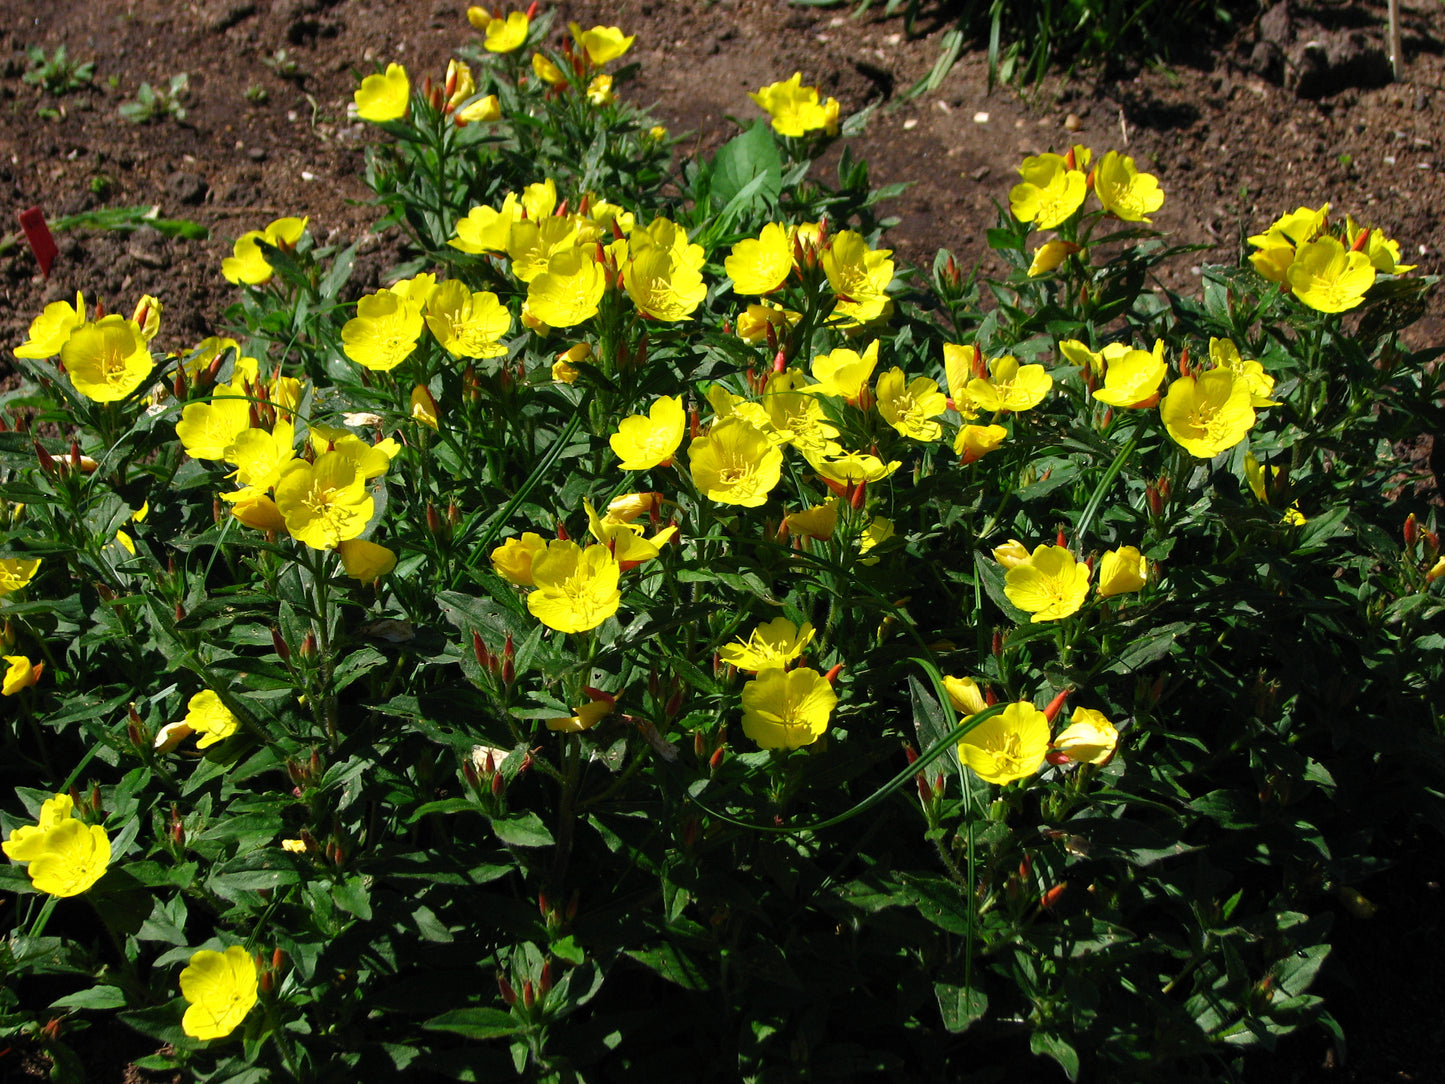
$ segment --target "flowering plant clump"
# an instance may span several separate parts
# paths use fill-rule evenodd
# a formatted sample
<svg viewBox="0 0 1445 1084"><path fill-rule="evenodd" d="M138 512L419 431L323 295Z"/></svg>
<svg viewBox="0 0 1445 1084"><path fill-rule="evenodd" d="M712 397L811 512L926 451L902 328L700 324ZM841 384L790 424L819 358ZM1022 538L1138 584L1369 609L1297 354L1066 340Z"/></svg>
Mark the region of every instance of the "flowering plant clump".
<svg viewBox="0 0 1445 1084"><path fill-rule="evenodd" d="M91 290L46 306L11 349L21 383L0 397L0 625L4 660L0 1032L42 1042L62 1071L86 1026L110 1016L160 1050L144 1066L203 1079L641 1079L676 1067L679 1035L722 1076L962 1078L1004 1049L1052 1058L1069 1077L1229 1076L1243 1051L1322 1017L1310 984L1328 950L1328 912L1382 856L1372 847L1443 785L1433 693L1445 678L1445 569L1436 510L1413 497L1391 448L1438 417L1432 358L1400 337L1430 280L1401 263L1401 244L1321 205L1263 223L1239 265L1203 267L1198 297L1155 287L1169 179L1113 148L1074 146L1027 155L988 238L1008 270L994 281L965 278L945 251L928 272L895 262L862 167L845 154L834 184L807 157L844 128L841 105L792 76L751 96L766 113L712 155L677 163L669 136L628 97L638 49L624 26L561 26L536 4L522 10L469 7L452 63L424 72L385 59L356 89L356 114L374 137L365 177L406 261L363 289L349 279L356 256L304 213L248 224L216 273L236 287L224 328L194 343L155 296L120 314Z"/></svg>

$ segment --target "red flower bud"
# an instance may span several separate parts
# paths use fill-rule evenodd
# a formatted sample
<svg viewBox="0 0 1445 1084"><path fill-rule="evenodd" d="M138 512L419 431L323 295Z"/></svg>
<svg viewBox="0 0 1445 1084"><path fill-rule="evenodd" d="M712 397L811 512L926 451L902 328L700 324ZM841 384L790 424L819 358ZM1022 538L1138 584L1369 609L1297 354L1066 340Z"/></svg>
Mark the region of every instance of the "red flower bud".
<svg viewBox="0 0 1445 1084"><path fill-rule="evenodd" d="M43 277L48 280L52 264L59 252L40 206L34 206L19 213L19 221L27 242L41 269Z"/></svg>
<svg viewBox="0 0 1445 1084"><path fill-rule="evenodd" d="M1055 720L1073 688L1067 686L1057 694L1042 711L1050 723Z"/></svg>
<svg viewBox="0 0 1445 1084"><path fill-rule="evenodd" d="M1051 887L1044 892L1040 898L1040 904L1043 908L1051 910L1055 907L1067 888L1068 882L1065 881Z"/></svg>
<svg viewBox="0 0 1445 1084"><path fill-rule="evenodd" d="M501 998L508 1007L513 1006L517 1000L517 996L515 991L503 973L499 971L496 976Z"/></svg>
<svg viewBox="0 0 1445 1084"><path fill-rule="evenodd" d="M278 629L273 626L270 631L273 643L273 649L282 660L283 662L289 662L291 655L291 651L288 645Z"/></svg>

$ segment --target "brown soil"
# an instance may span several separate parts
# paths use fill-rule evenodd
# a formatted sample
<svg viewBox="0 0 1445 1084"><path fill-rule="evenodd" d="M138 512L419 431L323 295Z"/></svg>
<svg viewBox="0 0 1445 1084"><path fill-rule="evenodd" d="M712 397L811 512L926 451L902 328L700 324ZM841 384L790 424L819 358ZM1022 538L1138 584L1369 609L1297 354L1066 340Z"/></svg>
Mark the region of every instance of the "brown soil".
<svg viewBox="0 0 1445 1084"><path fill-rule="evenodd" d="M937 59L949 4L926 4L914 39L875 2L865 16L768 0L578 0L558 3L559 21L617 24L636 34L640 79L622 89L631 100L650 104L674 133L691 133L683 149L711 150L758 113L745 93L796 71L840 100L846 113L882 103L853 149L871 164L874 183L915 182L886 209L899 220L889 239L902 259L927 267L939 246L951 248L964 266L995 267L983 239L1024 155L1076 143L1124 150L1159 176L1168 196L1154 223L1177 240L1208 247L1166 269L1166 286L1191 292L1201 263L1237 260L1244 238L1298 205L1324 202L1399 239L1405 259L1438 274L1445 199L1445 7L1435 0L1401 0L1406 79L1390 84L1383 54L1384 2L1283 6L1168 67L1136 67L1102 78L1055 79L1023 96L988 83L982 53L968 52L935 93L908 103L901 96ZM14 346L46 302L75 294L127 311L141 293L155 293L167 306L162 346L178 349L222 328L221 312L235 297L217 271L235 236L283 214L308 214L317 240L360 238L376 217L360 178L369 128L346 118L357 77L392 59L439 77L452 50L469 35L464 3L445 0L8 0L0 40L0 203L9 209L1 234L16 230L15 213L37 204L50 219L105 207L156 205L162 217L192 220L211 229L207 241L168 241L151 230L128 233L79 230L59 235L61 254L47 283L22 240L0 245L0 344ZM64 46L76 61L97 61L92 85L57 99L22 81L28 48ZM190 77L185 116L136 126L116 114L144 81L161 87L182 71ZM1417 1063L1391 1045L1390 1079L1433 1079L1439 1051L1424 1043ZM1426 318L1407 333L1413 347L1445 342L1445 292L1436 291ZM351 286L358 291L378 280L396 253L389 238L380 238ZM1383 1080L1353 1058L1347 1067L1292 1079ZM1398 982L1380 1017L1416 1018ZM1417 974L1419 945L1395 949ZM1320 1038L1300 1058L1319 1067ZM1365 1016L1350 1021L1370 1033L1377 1022Z"/></svg>

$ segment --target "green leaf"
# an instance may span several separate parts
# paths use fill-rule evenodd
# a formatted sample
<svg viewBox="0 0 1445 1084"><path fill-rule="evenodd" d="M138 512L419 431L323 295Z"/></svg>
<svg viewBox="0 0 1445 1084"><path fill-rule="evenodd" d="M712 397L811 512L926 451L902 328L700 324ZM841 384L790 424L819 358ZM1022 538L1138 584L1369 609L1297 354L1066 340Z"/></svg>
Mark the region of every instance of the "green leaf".
<svg viewBox="0 0 1445 1084"><path fill-rule="evenodd" d="M687 990L698 991L708 989L711 983L703 968L679 946L672 942L665 942L655 946L627 951L626 955L665 979Z"/></svg>
<svg viewBox="0 0 1445 1084"><path fill-rule="evenodd" d="M554 840L549 830L537 815L531 811L507 817L494 817L491 822L494 831L501 841L511 846L526 847L540 847L553 845Z"/></svg>
<svg viewBox="0 0 1445 1084"><path fill-rule="evenodd" d="M1043 1032L1035 1032L1030 1038L1030 1049L1034 1054L1049 1057L1059 1064L1071 1082L1077 1079L1079 1068L1078 1054L1071 1045L1058 1036Z"/></svg>
<svg viewBox="0 0 1445 1084"><path fill-rule="evenodd" d="M776 142L771 134L769 121L759 118L748 130L735 137L717 151L712 164L711 192L715 205L727 206L746 188L761 177L762 181L754 190L746 209L768 207L776 201L781 190L782 180L781 160Z"/></svg>
<svg viewBox="0 0 1445 1084"><path fill-rule="evenodd" d="M454 1010L435 1017L421 1025L428 1030L452 1032L473 1039L491 1039L519 1034L527 1030L527 1025L519 1022L508 1012L494 1008L474 1007Z"/></svg>
<svg viewBox="0 0 1445 1084"><path fill-rule="evenodd" d="M951 1033L961 1033L985 1015L988 1005L987 996L981 991L968 986L957 986L935 981L934 989L944 1026Z"/></svg>

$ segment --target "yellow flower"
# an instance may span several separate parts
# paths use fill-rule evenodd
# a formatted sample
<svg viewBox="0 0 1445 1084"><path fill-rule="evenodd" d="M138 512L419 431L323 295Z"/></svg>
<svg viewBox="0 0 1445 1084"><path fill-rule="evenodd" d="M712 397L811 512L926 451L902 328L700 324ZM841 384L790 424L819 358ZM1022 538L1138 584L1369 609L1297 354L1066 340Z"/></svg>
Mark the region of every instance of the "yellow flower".
<svg viewBox="0 0 1445 1084"><path fill-rule="evenodd" d="M225 1038L235 1030L256 1003L258 996L258 975L255 960L242 946L232 945L222 953L206 950L196 952L180 975L179 982L183 996L189 1004L182 1018L183 1031L190 1037L205 1040Z"/></svg>
<svg viewBox="0 0 1445 1084"><path fill-rule="evenodd" d="M969 424L961 427L954 443L954 451L961 456L964 465L974 462L1001 446L1008 434L1004 427L994 424L983 426Z"/></svg>
<svg viewBox="0 0 1445 1084"><path fill-rule="evenodd" d="M64 300L49 303L30 325L26 342L14 350L15 356L28 359L43 359L58 355L65 345L73 330L85 324L85 304L81 292L77 291L74 307Z"/></svg>
<svg viewBox="0 0 1445 1084"><path fill-rule="evenodd" d="M313 423L309 436L312 447L319 453L333 452L349 460L362 480L367 481L385 474L400 447L395 440L388 438L372 445L346 430L339 430Z"/></svg>
<svg viewBox="0 0 1445 1084"><path fill-rule="evenodd" d="M525 43L529 28L530 22L525 12L513 11L504 18L492 17L486 24L484 46L487 51L502 54L513 52Z"/></svg>
<svg viewBox="0 0 1445 1084"><path fill-rule="evenodd" d="M745 684L741 692L744 733L762 748L791 750L814 743L826 730L838 698L827 679L811 668L800 668L790 671L770 667L761 671L756 678Z"/></svg>
<svg viewBox="0 0 1445 1084"><path fill-rule="evenodd" d="M893 278L894 264L891 259L892 249L870 250L861 235L854 231L844 230L834 236L822 259L822 264L831 288L839 300L834 312L846 325L865 324L881 318L892 306L886 290Z"/></svg>
<svg viewBox="0 0 1445 1084"><path fill-rule="evenodd" d="M1164 195L1154 175L1137 172L1133 158L1109 150L1094 169L1094 191L1105 211L1124 221L1149 222L1147 215L1156 211L1162 206Z"/></svg>
<svg viewBox="0 0 1445 1084"><path fill-rule="evenodd" d="M1148 561L1135 546L1125 546L1115 550L1109 550L1103 556L1099 565L1099 581L1097 589L1099 597L1109 597L1120 594L1136 592L1146 584L1148 576Z"/></svg>
<svg viewBox="0 0 1445 1084"><path fill-rule="evenodd" d="M978 410L997 412L1019 412L1031 409L1041 402L1052 388L1053 380L1041 364L1021 365L1012 355L1005 355L988 362L989 378L973 378L966 387L968 396Z"/></svg>
<svg viewBox="0 0 1445 1084"><path fill-rule="evenodd" d="M765 302L760 304L751 302L737 318L736 329L739 337L751 344L755 344L766 341L769 327L773 329L775 335L781 336L797 324L801 314L771 303Z"/></svg>
<svg viewBox="0 0 1445 1084"><path fill-rule="evenodd" d="M756 104L770 115L772 127L782 136L800 137L811 131L823 130L831 135L837 132L838 106L835 100L820 101L817 87L801 85L801 73L797 72L790 79L765 86L748 95Z"/></svg>
<svg viewBox="0 0 1445 1084"><path fill-rule="evenodd" d="M365 368L375 371L388 371L396 367L416 349L423 325L422 313L412 309L405 298L390 290L383 290L360 299L357 305L357 316L347 321L342 330L343 350L347 357Z"/></svg>
<svg viewBox="0 0 1445 1084"><path fill-rule="evenodd" d="M861 564L870 565L876 564L880 558L876 555L868 555L876 548L894 537L895 529L891 520L880 516L873 516L858 538L858 547Z"/></svg>
<svg viewBox="0 0 1445 1084"><path fill-rule="evenodd" d="M457 110L453 116L457 124L492 122L501 118L500 102L497 95L491 94L480 98Z"/></svg>
<svg viewBox="0 0 1445 1084"><path fill-rule="evenodd" d="M902 435L910 439L922 442L938 440L942 434L942 424L928 419L943 415L947 408L947 398L939 389L936 382L926 377L916 377L905 386L905 376L901 368L894 367L878 378L876 390L878 411L885 421Z"/></svg>
<svg viewBox="0 0 1445 1084"><path fill-rule="evenodd" d="M149 377L154 367L153 358L137 325L117 315L109 315L94 323L85 323L74 329L60 352L61 360L75 390L87 398L97 402L115 402L125 399Z"/></svg>
<svg viewBox="0 0 1445 1084"><path fill-rule="evenodd" d="M707 498L718 503L755 507L765 503L770 492L780 482L783 454L762 431L740 418L733 417L714 425L707 434L692 441L688 451L690 472L694 482Z"/></svg>
<svg viewBox="0 0 1445 1084"><path fill-rule="evenodd" d="M1104 386L1093 391L1094 398L1109 405L1122 408L1142 408L1152 406L1158 401L1160 385L1167 373L1167 365L1163 358L1164 346L1163 340L1157 340L1152 352L1130 348L1107 360Z"/></svg>
<svg viewBox="0 0 1445 1084"><path fill-rule="evenodd" d="M610 75L602 74L593 78L589 83L586 89L586 97L592 105L600 108L612 103L615 99L613 88L613 80Z"/></svg>
<svg viewBox="0 0 1445 1084"><path fill-rule="evenodd" d="M295 459L293 423L279 419L270 433L262 429L248 428L239 435L227 450L226 459L237 466L235 477L241 486L264 491L274 487L285 467Z"/></svg>
<svg viewBox="0 0 1445 1084"><path fill-rule="evenodd" d="M574 715L567 717L547 718L546 727L553 732L580 732L590 729L615 709L615 698L593 699L577 708Z"/></svg>
<svg viewBox="0 0 1445 1084"><path fill-rule="evenodd" d="M397 553L384 546L359 538L342 541L337 548L346 574L364 584L372 584L395 568L397 561Z"/></svg>
<svg viewBox="0 0 1445 1084"><path fill-rule="evenodd" d="M223 703L217 693L209 689L199 692L190 698L187 705L187 712L182 722L189 732L201 735L196 747L203 749L218 743L234 733L239 725L238 719Z"/></svg>
<svg viewBox="0 0 1445 1084"><path fill-rule="evenodd" d="M614 518L611 513L603 520L589 502L584 501L584 506L589 522L589 531L595 539L611 550L622 571L627 571L660 555L660 547L670 541L679 532L676 526L667 527L648 538L642 538L643 528L625 519Z"/></svg>
<svg viewBox="0 0 1445 1084"><path fill-rule="evenodd" d="M1380 229L1367 230L1355 224L1352 218L1347 215L1344 244L1352 250L1356 250L1361 236L1368 232L1368 237L1363 250L1369 259L1371 265L1378 273L1393 275L1405 274L1415 269L1417 265L1403 265L1399 263L1400 255L1400 247L1397 241L1387 238Z"/></svg>
<svg viewBox="0 0 1445 1084"><path fill-rule="evenodd" d="M454 357L482 358L507 356L507 347L498 341L511 330L512 315L491 291L473 292L459 279L450 279L436 287L427 300L425 312L425 323L441 345Z"/></svg>
<svg viewBox="0 0 1445 1084"><path fill-rule="evenodd" d="M798 626L785 617L779 617L754 628L746 641L739 638L736 642L722 646L719 651L721 661L742 671L755 673L772 668L785 668L802 654L815 635L815 628L808 621Z"/></svg>
<svg viewBox="0 0 1445 1084"><path fill-rule="evenodd" d="M840 432L828 419L822 405L814 395L799 387L801 376L794 370L771 374L764 389L762 404L773 432L786 435L784 439L807 457L822 458L841 453L842 449L835 439Z"/></svg>
<svg viewBox="0 0 1445 1084"><path fill-rule="evenodd" d="M1053 749L1066 755L1067 759L1072 762L1105 765L1113 758L1118 744L1118 731L1102 713L1092 709L1076 708L1071 717L1071 724L1058 734L1051 744Z"/></svg>
<svg viewBox="0 0 1445 1084"><path fill-rule="evenodd" d="M595 315L606 288L606 273L592 258L589 246L580 246L551 256L546 269L529 283L526 304L532 315L551 327L563 328L576 326Z"/></svg>
<svg viewBox="0 0 1445 1084"><path fill-rule="evenodd" d="M724 261L725 271L733 281L734 292L746 295L762 295L770 293L783 285L793 270L794 260L792 239L787 228L781 224L769 223L763 227L758 238L745 239L734 245L729 256Z"/></svg>
<svg viewBox="0 0 1445 1084"><path fill-rule="evenodd" d="M577 23L571 21L568 25L575 43L584 50L591 64L599 67L625 54L634 42L636 36L625 36L618 27L596 26L584 32Z"/></svg>
<svg viewBox="0 0 1445 1084"><path fill-rule="evenodd" d="M275 487L275 505L284 518L287 531L292 537L315 549L330 549L349 539L358 537L366 527L374 511L374 500L366 492L364 481L354 462L344 452L336 451L321 455L313 465L299 459L287 465Z"/></svg>
<svg viewBox="0 0 1445 1084"><path fill-rule="evenodd" d="M682 440L686 427L686 415L681 398L662 396L653 403L647 416L633 415L623 419L618 426L618 431L609 438L609 445L622 461L620 467L624 470L646 470L656 466L670 464Z"/></svg>
<svg viewBox="0 0 1445 1084"><path fill-rule="evenodd" d="M1017 566L1030 559L1030 551L1021 541L1011 538L1004 544L993 549L992 554L995 560L1007 570Z"/></svg>
<svg viewBox="0 0 1445 1084"><path fill-rule="evenodd" d="M36 558L0 558L0 597L27 586L36 574L42 559Z"/></svg>
<svg viewBox="0 0 1445 1084"><path fill-rule="evenodd" d="M636 229L628 236L626 250L634 258L653 248L659 248L669 251L672 255L676 266L689 268L700 272L706 263L706 254L702 246L691 241L688 237L686 229L669 219L660 216L650 221L644 229Z"/></svg>
<svg viewBox="0 0 1445 1084"><path fill-rule="evenodd" d="M406 69L399 63L389 63L384 74L375 74L365 77L354 96L358 117L364 121L379 123L394 121L407 115L410 101L410 85Z"/></svg>
<svg viewBox="0 0 1445 1084"><path fill-rule="evenodd" d="M567 77L555 64L540 53L534 53L531 62L534 74L540 79L552 86L566 85Z"/></svg>
<svg viewBox="0 0 1445 1084"><path fill-rule="evenodd" d="M975 727L959 740L958 751L960 757L974 773L987 783L1004 784L1033 775L1043 764L1048 751L1050 732L1049 723L1043 712L1027 701L1009 704L1001 714L991 717Z"/></svg>
<svg viewBox="0 0 1445 1084"><path fill-rule="evenodd" d="M74 803L70 796L65 794L57 794L43 802L37 824L22 826L13 829L0 849L10 859L20 862L28 862L40 856L45 850L44 841L47 834L74 817Z"/></svg>
<svg viewBox="0 0 1445 1084"><path fill-rule="evenodd" d="M181 420L176 423L176 435L191 458L217 460L227 458L226 453L237 438L249 428L251 403L242 392L228 385L216 385L211 402L192 402L183 407Z"/></svg>
<svg viewBox="0 0 1445 1084"><path fill-rule="evenodd" d="M1171 438L1197 458L1210 459L1241 442L1256 422L1256 414L1251 405L1251 392L1245 381L1236 379L1231 369L1222 368L1206 371L1196 378L1183 377L1172 383L1160 407L1161 417Z"/></svg>
<svg viewBox="0 0 1445 1084"><path fill-rule="evenodd" d="M266 260L260 246L262 242L276 248L288 251L298 243L310 218L285 217L274 221L262 231L250 231L241 235L233 245L233 256L223 260L221 268L223 277L232 284L263 285L271 279L274 269Z"/></svg>
<svg viewBox="0 0 1445 1084"><path fill-rule="evenodd" d="M1069 218L1083 203L1087 190L1086 177L1082 171L1068 168L1064 156L1049 153L1026 158L1018 170L1024 180L1011 189L1009 195L1011 213L1021 222L1031 222L1040 230L1053 229Z"/></svg>
<svg viewBox="0 0 1445 1084"><path fill-rule="evenodd" d="M811 367L812 375L819 382L805 389L810 393L841 397L853 404L859 401L876 367L879 350L879 341L874 339L861 354L849 348L839 348L814 358Z"/></svg>
<svg viewBox="0 0 1445 1084"><path fill-rule="evenodd" d="M540 219L526 218L513 224L508 235L506 252L512 261L511 268L513 275L525 283L529 283L547 270L550 257L574 248L579 244L578 221L570 216L551 215Z"/></svg>
<svg viewBox="0 0 1445 1084"><path fill-rule="evenodd" d="M87 892L105 873L112 855L110 842L104 829L98 825L90 826L77 819L67 819L41 836L41 852L29 861L27 872L36 889L57 897L72 897Z"/></svg>
<svg viewBox="0 0 1445 1084"><path fill-rule="evenodd" d="M14 695L23 689L35 685L44 667L34 667L28 657L23 655L5 655L1 656L7 665L0 691L5 696Z"/></svg>
<svg viewBox="0 0 1445 1084"><path fill-rule="evenodd" d="M1360 304L1377 277L1366 253L1346 250L1339 240L1326 235L1318 240L1300 245L1286 273L1287 284L1301 303L1317 311L1328 313L1343 312Z"/></svg>
<svg viewBox="0 0 1445 1084"><path fill-rule="evenodd" d="M978 409L968 394L967 387L973 377L976 347L945 343L943 347L945 376L951 406L964 419L971 419L977 416Z"/></svg>
<svg viewBox="0 0 1445 1084"><path fill-rule="evenodd" d="M418 384L413 387L410 397L411 415L412 419L435 430L439 428L439 411L435 400L427 386L423 384Z"/></svg>
<svg viewBox="0 0 1445 1084"><path fill-rule="evenodd" d="M707 295L707 287L698 270L679 260L672 251L657 246L635 254L623 268L624 287L639 311L654 319L671 322L687 319Z"/></svg>
<svg viewBox="0 0 1445 1084"><path fill-rule="evenodd" d="M501 210L486 206L473 207L466 217L457 222L454 232L456 236L447 244L464 252L475 254L507 251L512 224L522 220L523 210L515 193L509 192L505 198Z"/></svg>
<svg viewBox="0 0 1445 1084"><path fill-rule="evenodd" d="M1008 569L1005 584L1005 596L1019 609L1031 614L1034 623L1065 618L1077 612L1087 597L1090 574L1087 564L1076 560L1066 547L1055 545L1039 545L1029 557Z"/></svg>
<svg viewBox="0 0 1445 1084"><path fill-rule="evenodd" d="M788 514L785 518L785 523L792 534L826 541L832 537L836 529L838 514L839 499L835 498L821 505L810 507L799 512Z"/></svg>
<svg viewBox="0 0 1445 1084"><path fill-rule="evenodd" d="M989 705L974 679L945 676L943 682L953 708L964 716L970 716L984 711Z"/></svg>
<svg viewBox="0 0 1445 1084"><path fill-rule="evenodd" d="M491 552L490 557L494 571L503 579L515 585L526 587L535 586L532 573L533 563L537 556L546 552L547 543L538 533L526 532L519 538L510 538Z"/></svg>
<svg viewBox="0 0 1445 1084"><path fill-rule="evenodd" d="M1027 273L1031 277L1037 277L1050 273L1059 267L1068 256L1080 250L1080 245L1056 239L1047 242L1037 248Z"/></svg>
<svg viewBox="0 0 1445 1084"><path fill-rule="evenodd" d="M1249 387L1252 407L1264 408L1279 405L1269 398L1275 383L1274 379L1265 373L1260 361L1242 359L1236 346L1231 340L1211 337L1209 347L1210 358L1214 368L1228 368Z"/></svg>
<svg viewBox="0 0 1445 1084"><path fill-rule="evenodd" d="M232 515L248 527L278 534L285 530L285 519L271 497L263 491L250 486L232 493L222 494L222 499L232 504Z"/></svg>
<svg viewBox="0 0 1445 1084"><path fill-rule="evenodd" d="M809 463L822 479L834 489L857 485L861 483L879 481L893 474L901 465L901 461L890 461L886 464L879 458L870 454L853 452L845 452L839 455L822 458L815 458L804 453Z"/></svg>
<svg viewBox="0 0 1445 1084"><path fill-rule="evenodd" d="M532 572L535 588L527 598L528 609L544 626L565 633L583 632L598 627L619 609L621 595L618 585L621 569L614 555L604 545L589 546L585 550L572 541L553 541L532 560Z"/></svg>

